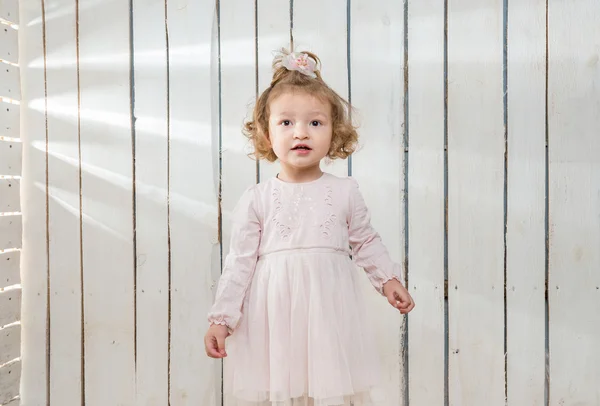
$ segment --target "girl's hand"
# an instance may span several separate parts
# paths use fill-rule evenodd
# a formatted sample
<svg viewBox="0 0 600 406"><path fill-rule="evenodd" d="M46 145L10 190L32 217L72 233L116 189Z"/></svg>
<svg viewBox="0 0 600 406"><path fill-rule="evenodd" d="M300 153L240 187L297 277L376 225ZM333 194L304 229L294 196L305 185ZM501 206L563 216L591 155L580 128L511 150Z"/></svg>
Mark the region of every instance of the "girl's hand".
<svg viewBox="0 0 600 406"><path fill-rule="evenodd" d="M223 325L214 324L209 327L204 339L206 353L209 357L214 358L223 358L227 356L225 349L225 339L229 336L229 332L227 327Z"/></svg>
<svg viewBox="0 0 600 406"><path fill-rule="evenodd" d="M414 308L415 304L411 296L405 287L396 279L392 279L383 285L383 294L387 297L388 301L392 306L396 308L403 314L407 314Z"/></svg>

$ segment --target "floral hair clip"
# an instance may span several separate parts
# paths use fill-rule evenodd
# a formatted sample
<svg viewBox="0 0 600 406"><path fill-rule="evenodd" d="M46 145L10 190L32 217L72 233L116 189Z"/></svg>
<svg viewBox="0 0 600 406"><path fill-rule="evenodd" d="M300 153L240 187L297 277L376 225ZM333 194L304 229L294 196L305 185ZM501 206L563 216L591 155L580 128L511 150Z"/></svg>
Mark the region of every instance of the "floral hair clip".
<svg viewBox="0 0 600 406"><path fill-rule="evenodd" d="M318 77L315 73L317 62L306 53L292 52L291 53L284 49L281 49L275 59L275 66L277 67L282 66L291 71L297 71L312 78Z"/></svg>

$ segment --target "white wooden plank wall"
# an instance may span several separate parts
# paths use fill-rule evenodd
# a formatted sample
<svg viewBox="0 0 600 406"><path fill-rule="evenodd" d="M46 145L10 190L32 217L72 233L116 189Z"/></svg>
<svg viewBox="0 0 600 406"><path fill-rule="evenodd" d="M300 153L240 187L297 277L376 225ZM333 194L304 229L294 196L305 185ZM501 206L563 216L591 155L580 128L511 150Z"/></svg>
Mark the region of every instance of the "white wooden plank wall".
<svg viewBox="0 0 600 406"><path fill-rule="evenodd" d="M600 336L600 188L600 53L600 4L596 1L583 1L575 7L557 1L550 1L548 11L548 51L549 55L548 78L548 146L549 176L548 194L549 240L548 314L549 322L549 405L583 405L600 403L600 348L598 344Z"/></svg>
<svg viewBox="0 0 600 406"><path fill-rule="evenodd" d="M500 0L419 0L251 1L193 2L185 1L3 0L0 4L1 37L0 108L0 405L230 405L222 396L222 365L205 357L202 338L224 255L229 251L231 212L246 187L277 174L277 165L248 159L249 145L240 132L258 94L270 84L273 51L283 47L312 50L322 58L324 79L355 106L362 147L351 159L322 166L328 172L356 177L372 213L372 220L396 261L402 263L417 307L408 317L400 316L363 280L385 370L381 381L388 394L386 405L599 405L600 270L600 168L598 135L600 6L592 0L567 6L557 1L504 2Z"/></svg>
<svg viewBox="0 0 600 406"><path fill-rule="evenodd" d="M408 251L409 287L418 308L414 315L409 315L409 405L443 405L445 397L445 306L444 297L445 275L445 203L444 148L445 144L444 77L444 0L428 0L410 3L408 9L408 130Z"/></svg>
<svg viewBox="0 0 600 406"><path fill-rule="evenodd" d="M21 350L21 313L22 295L20 273L20 263L22 243L22 225L20 190L22 170L22 145L19 132L20 99L20 84L18 30L19 20L17 0L2 0L0 4L0 405L10 404L14 406L20 404Z"/></svg>
<svg viewBox="0 0 600 406"><path fill-rule="evenodd" d="M506 351L507 405L544 405L544 394L546 378L545 311L545 152L546 52L546 0L525 2L509 2L508 15L507 47L508 51L507 80L509 91L507 95L507 191L506 236Z"/></svg>

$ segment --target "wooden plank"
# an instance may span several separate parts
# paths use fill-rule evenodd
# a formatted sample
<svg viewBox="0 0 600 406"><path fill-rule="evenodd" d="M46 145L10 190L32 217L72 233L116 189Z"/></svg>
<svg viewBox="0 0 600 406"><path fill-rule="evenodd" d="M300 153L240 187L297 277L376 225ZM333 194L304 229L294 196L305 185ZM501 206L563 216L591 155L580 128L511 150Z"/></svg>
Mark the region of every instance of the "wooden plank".
<svg viewBox="0 0 600 406"><path fill-rule="evenodd" d="M347 36L347 21L344 17L347 13L347 0L332 0L325 2L318 0L306 0L293 3L293 27L294 51L308 50L314 52L323 62L322 73L324 81L343 98L347 99L349 94L348 81L348 70L347 59L348 55ZM324 162L321 166L323 170L339 176L346 176L348 172L348 160L338 160L328 164Z"/></svg>
<svg viewBox="0 0 600 406"><path fill-rule="evenodd" d="M20 211L20 179L12 179L0 179L0 212L16 212Z"/></svg>
<svg viewBox="0 0 600 406"><path fill-rule="evenodd" d="M503 4L501 0L487 0L484 7L479 0L451 0L448 5L448 252L449 360L449 405L470 405L485 404L489 406L504 405L505 382L504 377L504 219L503 200L504 146L502 72L503 38Z"/></svg>
<svg viewBox="0 0 600 406"><path fill-rule="evenodd" d="M508 91L507 218L506 242L507 334L507 405L544 405L545 359L545 150L545 28L546 1L509 3L508 16Z"/></svg>
<svg viewBox="0 0 600 406"><path fill-rule="evenodd" d="M20 320L21 310L22 293L21 289L12 289L4 291L0 291L0 327L16 322Z"/></svg>
<svg viewBox="0 0 600 406"><path fill-rule="evenodd" d="M578 2L578 7L556 2L549 2L548 75L549 226L549 272L548 289L549 321L549 405L596 405L600 398L600 350L598 346L600 339L600 250L600 140L598 136L600 95L600 65L598 52L600 48L600 3L592 0Z"/></svg>
<svg viewBox="0 0 600 406"><path fill-rule="evenodd" d="M217 52L217 30L214 2L186 2L187 7L183 7L180 2L168 2L168 15L170 60L171 164L171 269L172 273L171 322L171 406L200 404L215 405L218 399L217 390L221 377L215 373L215 365L205 356L203 336L207 326L206 316L212 304L212 286L213 274L220 265L220 249L218 238L217 190L218 186L218 123L217 70L211 72L211 50ZM190 188L191 181L203 187Z"/></svg>
<svg viewBox="0 0 600 406"><path fill-rule="evenodd" d="M19 395L19 388L21 373L21 361L17 361L1 367L0 368L0 404L4 404Z"/></svg>
<svg viewBox="0 0 600 406"><path fill-rule="evenodd" d="M444 0L429 0L410 3L408 7L408 48L410 56L408 79L409 108L408 125L408 194L409 288L417 307L414 318L409 314L409 401L411 405L442 405L444 401L444 352L446 334L444 320L444 211L445 205L444 182Z"/></svg>
<svg viewBox="0 0 600 406"><path fill-rule="evenodd" d="M126 404L135 404L135 360L133 224L133 206L132 173L133 166L130 110L129 9L127 2L109 2L98 8L93 0L79 1L79 28L81 112L90 112L81 116L81 145L83 225L82 234L83 243L85 395L87 405Z"/></svg>
<svg viewBox="0 0 600 406"><path fill-rule="evenodd" d="M258 8L257 12L258 16L258 84L259 94L269 87L273 76L272 65L275 51L283 47L290 48L290 2L278 0L260 0L257 4ZM271 163L263 160L259 164L259 178L261 182L277 175L279 171L279 162Z"/></svg>
<svg viewBox="0 0 600 406"><path fill-rule="evenodd" d="M44 105L44 70L39 68L39 62L43 52L43 42L41 18L41 2L28 3L20 2L20 19L21 27L19 31L21 37L20 64L22 71L21 83L22 101L21 107L22 123L21 127L24 151L22 190L22 209L24 213L23 248L21 255L21 265L23 272L23 279L27 281L27 287L24 292L22 310L22 357L23 367L21 383L21 403L32 406L43 406L49 402L46 395L49 378L47 374L47 281L46 212L47 212L45 191L46 173L46 156L44 147L40 148L39 145L45 146L45 118L43 112L31 108L34 101Z"/></svg>
<svg viewBox="0 0 600 406"><path fill-rule="evenodd" d="M50 341L51 345L50 368L50 402L60 404L77 404L81 402L82 362L82 326L80 230L79 175L77 87L76 29L75 2L60 0L54 3L62 12L61 18L46 18L47 73L48 143L49 223L48 234L49 238L50 310Z"/></svg>
<svg viewBox="0 0 600 406"><path fill-rule="evenodd" d="M0 140L0 175L11 176L17 176L21 175L22 159L22 146L21 142Z"/></svg>
<svg viewBox="0 0 600 406"><path fill-rule="evenodd" d="M0 18L15 24L19 24L19 12L18 14L19 0L2 0L0 3Z"/></svg>
<svg viewBox="0 0 600 406"><path fill-rule="evenodd" d="M168 147L167 58L165 22L165 7L163 2L136 1L134 3L134 45L136 140L136 199L137 301L137 335L136 404L142 406L168 405L169 359L169 253L168 230Z"/></svg>
<svg viewBox="0 0 600 406"><path fill-rule="evenodd" d="M16 66L6 64L2 64L0 67L0 97L4 97L17 100L20 100L20 89L19 68Z"/></svg>
<svg viewBox="0 0 600 406"><path fill-rule="evenodd" d="M393 259L400 264L404 263L404 175L403 133L404 119L404 56L403 52L404 24L404 8L401 2L358 0L352 2L351 17L351 64L352 102L360 116L361 126L359 130L362 140L363 148L353 156L352 167L353 176L358 182L366 203L370 210L372 224L380 234ZM405 318L377 293L364 276L363 280L368 300L368 313L373 315L372 321L377 343L377 353L383 361L381 382L386 398L385 405L405 405L404 380L405 366L403 356ZM347 83L337 79L347 78L345 58L345 21L343 25L335 24L334 31L319 32L312 42L322 35L331 35L333 39L331 45L323 45L320 51L324 60L323 74L326 81L332 79L331 86L342 94L347 94ZM306 25L294 36L303 39L308 35L308 9L302 7L298 10L305 22L298 22L298 26ZM380 62L374 76L372 61L364 56L372 53L395 56ZM329 13L342 14L344 10L340 1L322 15ZM344 45L340 50L333 52L333 46L340 46Z"/></svg>
<svg viewBox="0 0 600 406"><path fill-rule="evenodd" d="M0 25L0 59L6 61L14 63L19 63L18 40L18 30L15 29L7 25Z"/></svg>
<svg viewBox="0 0 600 406"><path fill-rule="evenodd" d="M0 216L0 250L15 248L21 248L22 244L22 219L21 215L10 215L6 216Z"/></svg>
<svg viewBox="0 0 600 406"><path fill-rule="evenodd" d="M8 251L10 252L0 253L0 289L9 286L20 284L20 262L21 252L17 251Z"/></svg>
<svg viewBox="0 0 600 406"><path fill-rule="evenodd" d="M250 113L247 107L253 105L256 95L256 76L255 53L256 49L255 36L255 23L254 2L246 2L240 3L222 2L220 12L221 76L221 139L222 147L221 178L222 250L223 256L228 255L231 235L232 213L242 193L257 180L256 162L247 157L248 142L241 132L242 117ZM229 373L228 362L224 362L225 371L224 380L233 375ZM215 291L220 272L213 276ZM225 405L231 404L229 399L225 397Z"/></svg>
<svg viewBox="0 0 600 406"><path fill-rule="evenodd" d="M21 106L13 104L4 102L0 102L0 137L20 138L20 122L20 116L19 112Z"/></svg>
<svg viewBox="0 0 600 406"><path fill-rule="evenodd" d="M0 330L0 365L5 364L19 357L21 352L21 325L14 325L1 329Z"/></svg>

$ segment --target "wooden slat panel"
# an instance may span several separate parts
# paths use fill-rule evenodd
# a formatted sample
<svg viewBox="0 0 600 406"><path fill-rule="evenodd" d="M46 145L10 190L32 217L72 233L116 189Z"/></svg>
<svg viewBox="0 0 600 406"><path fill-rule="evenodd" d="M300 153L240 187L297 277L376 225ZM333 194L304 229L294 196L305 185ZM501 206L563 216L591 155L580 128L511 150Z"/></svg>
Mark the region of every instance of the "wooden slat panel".
<svg viewBox="0 0 600 406"><path fill-rule="evenodd" d="M549 2L548 133L549 167L549 279L548 283L550 368L549 405L554 406L563 405L587 405L598 404L600 397L600 346L600 249L600 155L600 117L598 108L600 104L600 64L599 60L600 40L600 1L589 0L578 2L575 8L572 4L553 1Z"/></svg>
<svg viewBox="0 0 600 406"><path fill-rule="evenodd" d="M485 404L489 406L503 406L505 385L504 374L504 214L503 205L504 143L502 73L503 35L503 4L501 0L487 0L484 5L480 0L451 0L448 5L448 214L449 398L450 406Z"/></svg>
<svg viewBox="0 0 600 406"><path fill-rule="evenodd" d="M16 212L20 211L20 179L0 179L0 212Z"/></svg>
<svg viewBox="0 0 600 406"><path fill-rule="evenodd" d="M21 112L23 121L21 126L24 151L22 190L22 209L24 213L23 248L21 259L23 274L23 279L27 281L27 287L24 292L22 312L23 316L22 325L22 354L23 370L21 382L21 403L28 405L46 405L49 401L46 396L48 379L47 372L47 297L46 204L45 188L46 178L46 158L44 150L46 134L44 114L31 108L34 99L43 106L44 100L44 70L39 68L43 52L41 13L41 2L26 3L21 1L20 22L21 47L20 64L22 71L21 85L22 97Z"/></svg>
<svg viewBox="0 0 600 406"><path fill-rule="evenodd" d="M217 160L218 130L218 97L208 89L217 89L217 71L211 72L211 50L217 52L215 2L188 2L186 8L175 2L168 2L168 12L170 61L171 163L171 256L172 260L171 395L171 406L216 404L218 383L221 377L216 374L214 363L205 356L203 335L207 326L206 315L212 304L212 272L220 265L220 251L217 228L218 221L217 206L218 164ZM190 188L190 182L203 186Z"/></svg>
<svg viewBox="0 0 600 406"><path fill-rule="evenodd" d="M21 325L14 325L0 330L0 365L4 364L19 357L21 348Z"/></svg>
<svg viewBox="0 0 600 406"><path fill-rule="evenodd" d="M168 370L169 344L168 340L169 312L169 261L167 189L168 185L167 60L164 2L153 2L135 1L133 13L134 19L134 46L136 138L136 219L137 261L137 343L136 404L140 406L168 405Z"/></svg>
<svg viewBox="0 0 600 406"><path fill-rule="evenodd" d="M13 138L19 138L20 136L19 130L20 126L19 119L20 106L13 104L4 102L0 102L0 136L8 137Z"/></svg>
<svg viewBox="0 0 600 406"><path fill-rule="evenodd" d="M22 219L21 215L10 215L8 216L0 216L0 250L4 249L17 248L21 248L22 244L21 240L22 234Z"/></svg>
<svg viewBox="0 0 600 406"><path fill-rule="evenodd" d="M77 113L77 80L75 3L67 0L57 0L53 5L61 10L61 18L46 18L47 73L48 143L49 220L50 320L50 339L51 345L50 368L50 400L52 404L79 404L81 400L82 360L80 223L79 206L79 185Z"/></svg>
<svg viewBox="0 0 600 406"><path fill-rule="evenodd" d="M358 182L366 203L370 210L372 224L380 234L393 259L400 264L404 263L404 173L403 135L404 117L404 8L402 2L359 0L352 2L351 17L351 32L352 102L359 112L361 125L359 129L363 147L352 159L352 175ZM377 344L376 354L383 360L381 384L386 396L386 405L405 405L404 361L403 356L405 318L374 290L367 278L362 277L368 304ZM318 36L313 39L331 35L333 39L331 43L323 38L312 43L316 46L323 41L319 47L324 61L323 78L343 95L347 94L345 52L345 20L337 17L331 31L317 31ZM309 9L300 6L298 15L303 15L304 30L299 29L297 39L309 38ZM388 58L378 63L377 75L373 75L373 62L364 56L372 53L382 55L394 54L395 58ZM333 2L328 15L343 15L345 2ZM323 20L319 24L330 25ZM311 25L310 29L314 30L317 25Z"/></svg>
<svg viewBox="0 0 600 406"><path fill-rule="evenodd" d="M78 3L80 8L79 28L81 112L89 112L81 117L81 145L83 228L82 232L83 246L85 373L85 395L88 406L135 403L134 267L133 252L133 210L132 171L133 167L130 109L129 26L129 8L127 2L115 1L102 3L101 8L92 0L83 0Z"/></svg>
<svg viewBox="0 0 600 406"><path fill-rule="evenodd" d="M18 31L9 26L5 25L0 25L0 59L10 62L15 63L19 63L18 42Z"/></svg>
<svg viewBox="0 0 600 406"><path fill-rule="evenodd" d="M254 2L222 2L220 13L221 55L221 86L222 170L221 177L222 189L221 193L222 227L222 252L225 257L229 251L231 232L231 214L241 195L248 187L256 182L256 162L247 157L248 141L241 133L242 117L251 117L252 111L249 111L248 106L253 106L256 93L256 79L255 52L255 23ZM215 281L213 285L216 290L217 285L216 281L220 273L213 275ZM225 397L225 405L229 404L229 400ZM225 377L233 376L227 371ZM229 366L225 361L225 369Z"/></svg>
<svg viewBox="0 0 600 406"><path fill-rule="evenodd" d="M18 14L19 0L2 0L0 3L0 18L4 19L12 23L19 24L19 12Z"/></svg>
<svg viewBox="0 0 600 406"><path fill-rule="evenodd" d="M543 405L544 399L545 364L545 194L545 26L546 0L520 3L509 2L508 21L508 150L507 173L508 177L507 228L506 240L507 248L506 286L507 290L507 384L508 406L533 405Z"/></svg>
<svg viewBox="0 0 600 406"><path fill-rule="evenodd" d="M319 0L305 0L293 2L293 25L294 47L296 51L308 50L314 52L323 62L322 76L326 83L342 97L346 99L349 95L348 82L348 70L347 59L348 55L347 36L347 22L345 16L347 12L348 0L330 0L326 2ZM348 172L348 160L338 160L328 165L321 164L323 170L339 176L346 176Z"/></svg>
<svg viewBox="0 0 600 406"><path fill-rule="evenodd" d="M0 291L0 327L13 323L20 320L22 292L21 289L11 289L6 291Z"/></svg>
<svg viewBox="0 0 600 406"><path fill-rule="evenodd" d="M0 67L0 97L4 97L12 99L19 100L20 98L19 68L15 66L6 64L2 64Z"/></svg>
<svg viewBox="0 0 600 406"><path fill-rule="evenodd" d="M20 283L20 261L21 253L18 251L11 251L13 252L0 253L0 288L15 285Z"/></svg>
<svg viewBox="0 0 600 406"><path fill-rule="evenodd" d="M258 72L259 94L263 92L269 86L273 76L272 68L273 52L283 47L290 48L290 2L278 0L261 0L257 2L258 8L257 12L258 16ZM279 162L269 163L266 161L260 161L259 166L260 181L263 181L275 176L279 171Z"/></svg>
<svg viewBox="0 0 600 406"><path fill-rule="evenodd" d="M5 141L0 140L0 175L16 176L21 175L22 151L22 146L21 142Z"/></svg>
<svg viewBox="0 0 600 406"><path fill-rule="evenodd" d="M0 404L3 404L16 397L19 393L19 388L21 373L21 361L17 361L0 368Z"/></svg>
<svg viewBox="0 0 600 406"><path fill-rule="evenodd" d="M444 323L444 161L444 0L428 0L409 3L408 11L408 46L410 58L408 67L409 105L408 129L409 133L408 176L408 197L409 283L412 295L417 305L414 315L409 315L409 400L411 405L442 405L444 401L444 346L446 334Z"/></svg>

